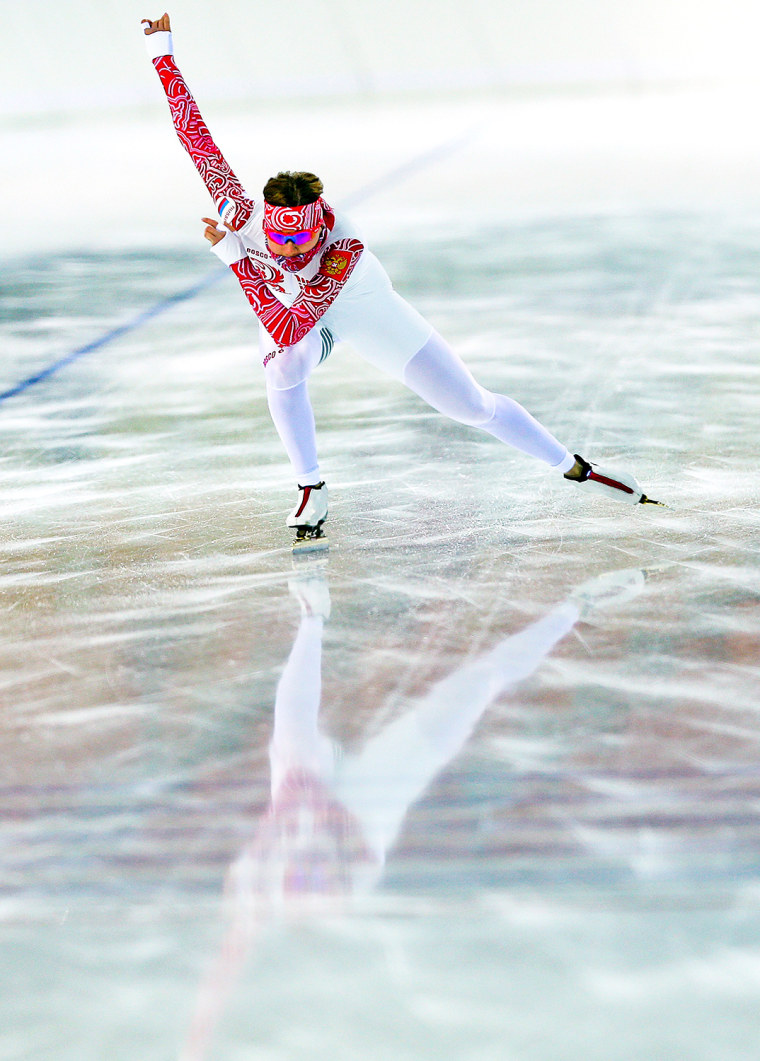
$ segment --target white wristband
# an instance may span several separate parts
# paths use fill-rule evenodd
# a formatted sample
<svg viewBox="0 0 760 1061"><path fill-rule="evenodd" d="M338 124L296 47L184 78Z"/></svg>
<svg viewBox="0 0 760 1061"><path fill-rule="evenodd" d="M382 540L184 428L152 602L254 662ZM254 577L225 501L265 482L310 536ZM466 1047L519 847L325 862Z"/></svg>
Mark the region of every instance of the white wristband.
<svg viewBox="0 0 760 1061"><path fill-rule="evenodd" d="M150 59L155 59L167 55L173 55L173 43L171 31L159 31L154 33L145 35L145 40L148 53Z"/></svg>
<svg viewBox="0 0 760 1061"><path fill-rule="evenodd" d="M211 246L211 250L224 264L229 266L247 257L245 248L242 242L236 234L231 232L227 231L223 239Z"/></svg>

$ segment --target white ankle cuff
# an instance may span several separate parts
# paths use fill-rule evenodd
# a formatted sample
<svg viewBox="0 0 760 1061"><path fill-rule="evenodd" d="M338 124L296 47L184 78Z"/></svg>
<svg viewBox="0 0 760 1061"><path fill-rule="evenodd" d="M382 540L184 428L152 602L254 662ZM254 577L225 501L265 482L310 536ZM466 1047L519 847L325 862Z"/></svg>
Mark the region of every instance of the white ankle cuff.
<svg viewBox="0 0 760 1061"><path fill-rule="evenodd" d="M554 466L559 471L563 474L569 471L575 465L575 457L568 451L560 463Z"/></svg>

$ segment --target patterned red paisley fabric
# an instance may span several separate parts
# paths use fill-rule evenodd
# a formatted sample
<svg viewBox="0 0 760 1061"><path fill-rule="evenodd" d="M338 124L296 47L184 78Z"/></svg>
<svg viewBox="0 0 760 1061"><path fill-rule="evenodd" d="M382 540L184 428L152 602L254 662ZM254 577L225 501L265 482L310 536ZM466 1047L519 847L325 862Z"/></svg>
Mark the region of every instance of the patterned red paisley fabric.
<svg viewBox="0 0 760 1061"><path fill-rule="evenodd" d="M278 232L291 233L315 229L323 220L325 203L320 196L315 202L300 206L278 206L265 202L264 209L264 227Z"/></svg>
<svg viewBox="0 0 760 1061"><path fill-rule="evenodd" d="M239 230L251 216L253 205L231 168L215 144L195 102L172 56L166 55L153 61L167 97L172 118L179 140L190 156L214 201L218 204L225 196L234 202L236 210L231 226L235 230Z"/></svg>
<svg viewBox="0 0 760 1061"><path fill-rule="evenodd" d="M317 275L313 281L304 284L302 292L290 307L283 305L269 289L255 266L248 257L231 265L250 304L268 332L280 346L290 346L302 340L332 304L353 270L364 247L359 240L348 238L336 242L325 251Z"/></svg>
<svg viewBox="0 0 760 1061"><path fill-rule="evenodd" d="M288 272L297 272L311 262L321 251L326 241L328 232L334 226L334 213L321 196L314 203L291 207L277 206L264 201L264 230L272 229L279 232L292 233L313 229L323 221L325 225L318 242L311 250L288 257L274 254L279 265Z"/></svg>
<svg viewBox="0 0 760 1061"><path fill-rule="evenodd" d="M275 207L265 203L267 226L283 231L300 231L324 222L321 239L311 251L288 258L274 254L272 258L284 271L297 272L321 253L320 268L312 281L301 281L302 290L290 307L284 306L269 288L263 267L246 257L231 266L255 312L268 332L280 346L289 346L301 340L332 304L351 274L364 248L357 238L344 238L324 246L335 223L334 213L321 196L315 203L300 207ZM236 212L231 227L236 230L242 228L253 214L254 205L214 142L195 102L172 56L165 55L153 61L167 97L177 136L194 163L210 194L217 204L226 197L234 203Z"/></svg>

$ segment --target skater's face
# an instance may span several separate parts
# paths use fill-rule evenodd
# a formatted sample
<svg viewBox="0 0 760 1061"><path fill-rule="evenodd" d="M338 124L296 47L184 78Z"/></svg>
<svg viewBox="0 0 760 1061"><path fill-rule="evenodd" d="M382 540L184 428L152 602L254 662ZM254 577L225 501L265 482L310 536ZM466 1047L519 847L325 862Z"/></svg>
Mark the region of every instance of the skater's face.
<svg viewBox="0 0 760 1061"><path fill-rule="evenodd" d="M278 256L291 257L306 253L314 248L319 241L321 234L321 228L308 242L298 244L293 240L289 239L283 244L277 243L267 236L267 245L270 252L274 255Z"/></svg>

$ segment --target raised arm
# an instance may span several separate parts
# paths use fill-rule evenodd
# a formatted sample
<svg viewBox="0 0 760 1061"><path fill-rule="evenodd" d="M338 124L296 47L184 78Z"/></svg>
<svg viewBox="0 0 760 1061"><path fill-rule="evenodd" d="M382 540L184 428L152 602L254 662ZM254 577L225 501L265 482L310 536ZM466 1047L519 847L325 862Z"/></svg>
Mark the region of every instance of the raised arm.
<svg viewBox="0 0 760 1061"><path fill-rule="evenodd" d="M190 156L206 186L223 220L234 230L239 230L251 216L253 205L234 173L214 142L196 104L174 60L170 20L167 13L157 20L142 19L148 51L166 94L173 122L180 142Z"/></svg>

